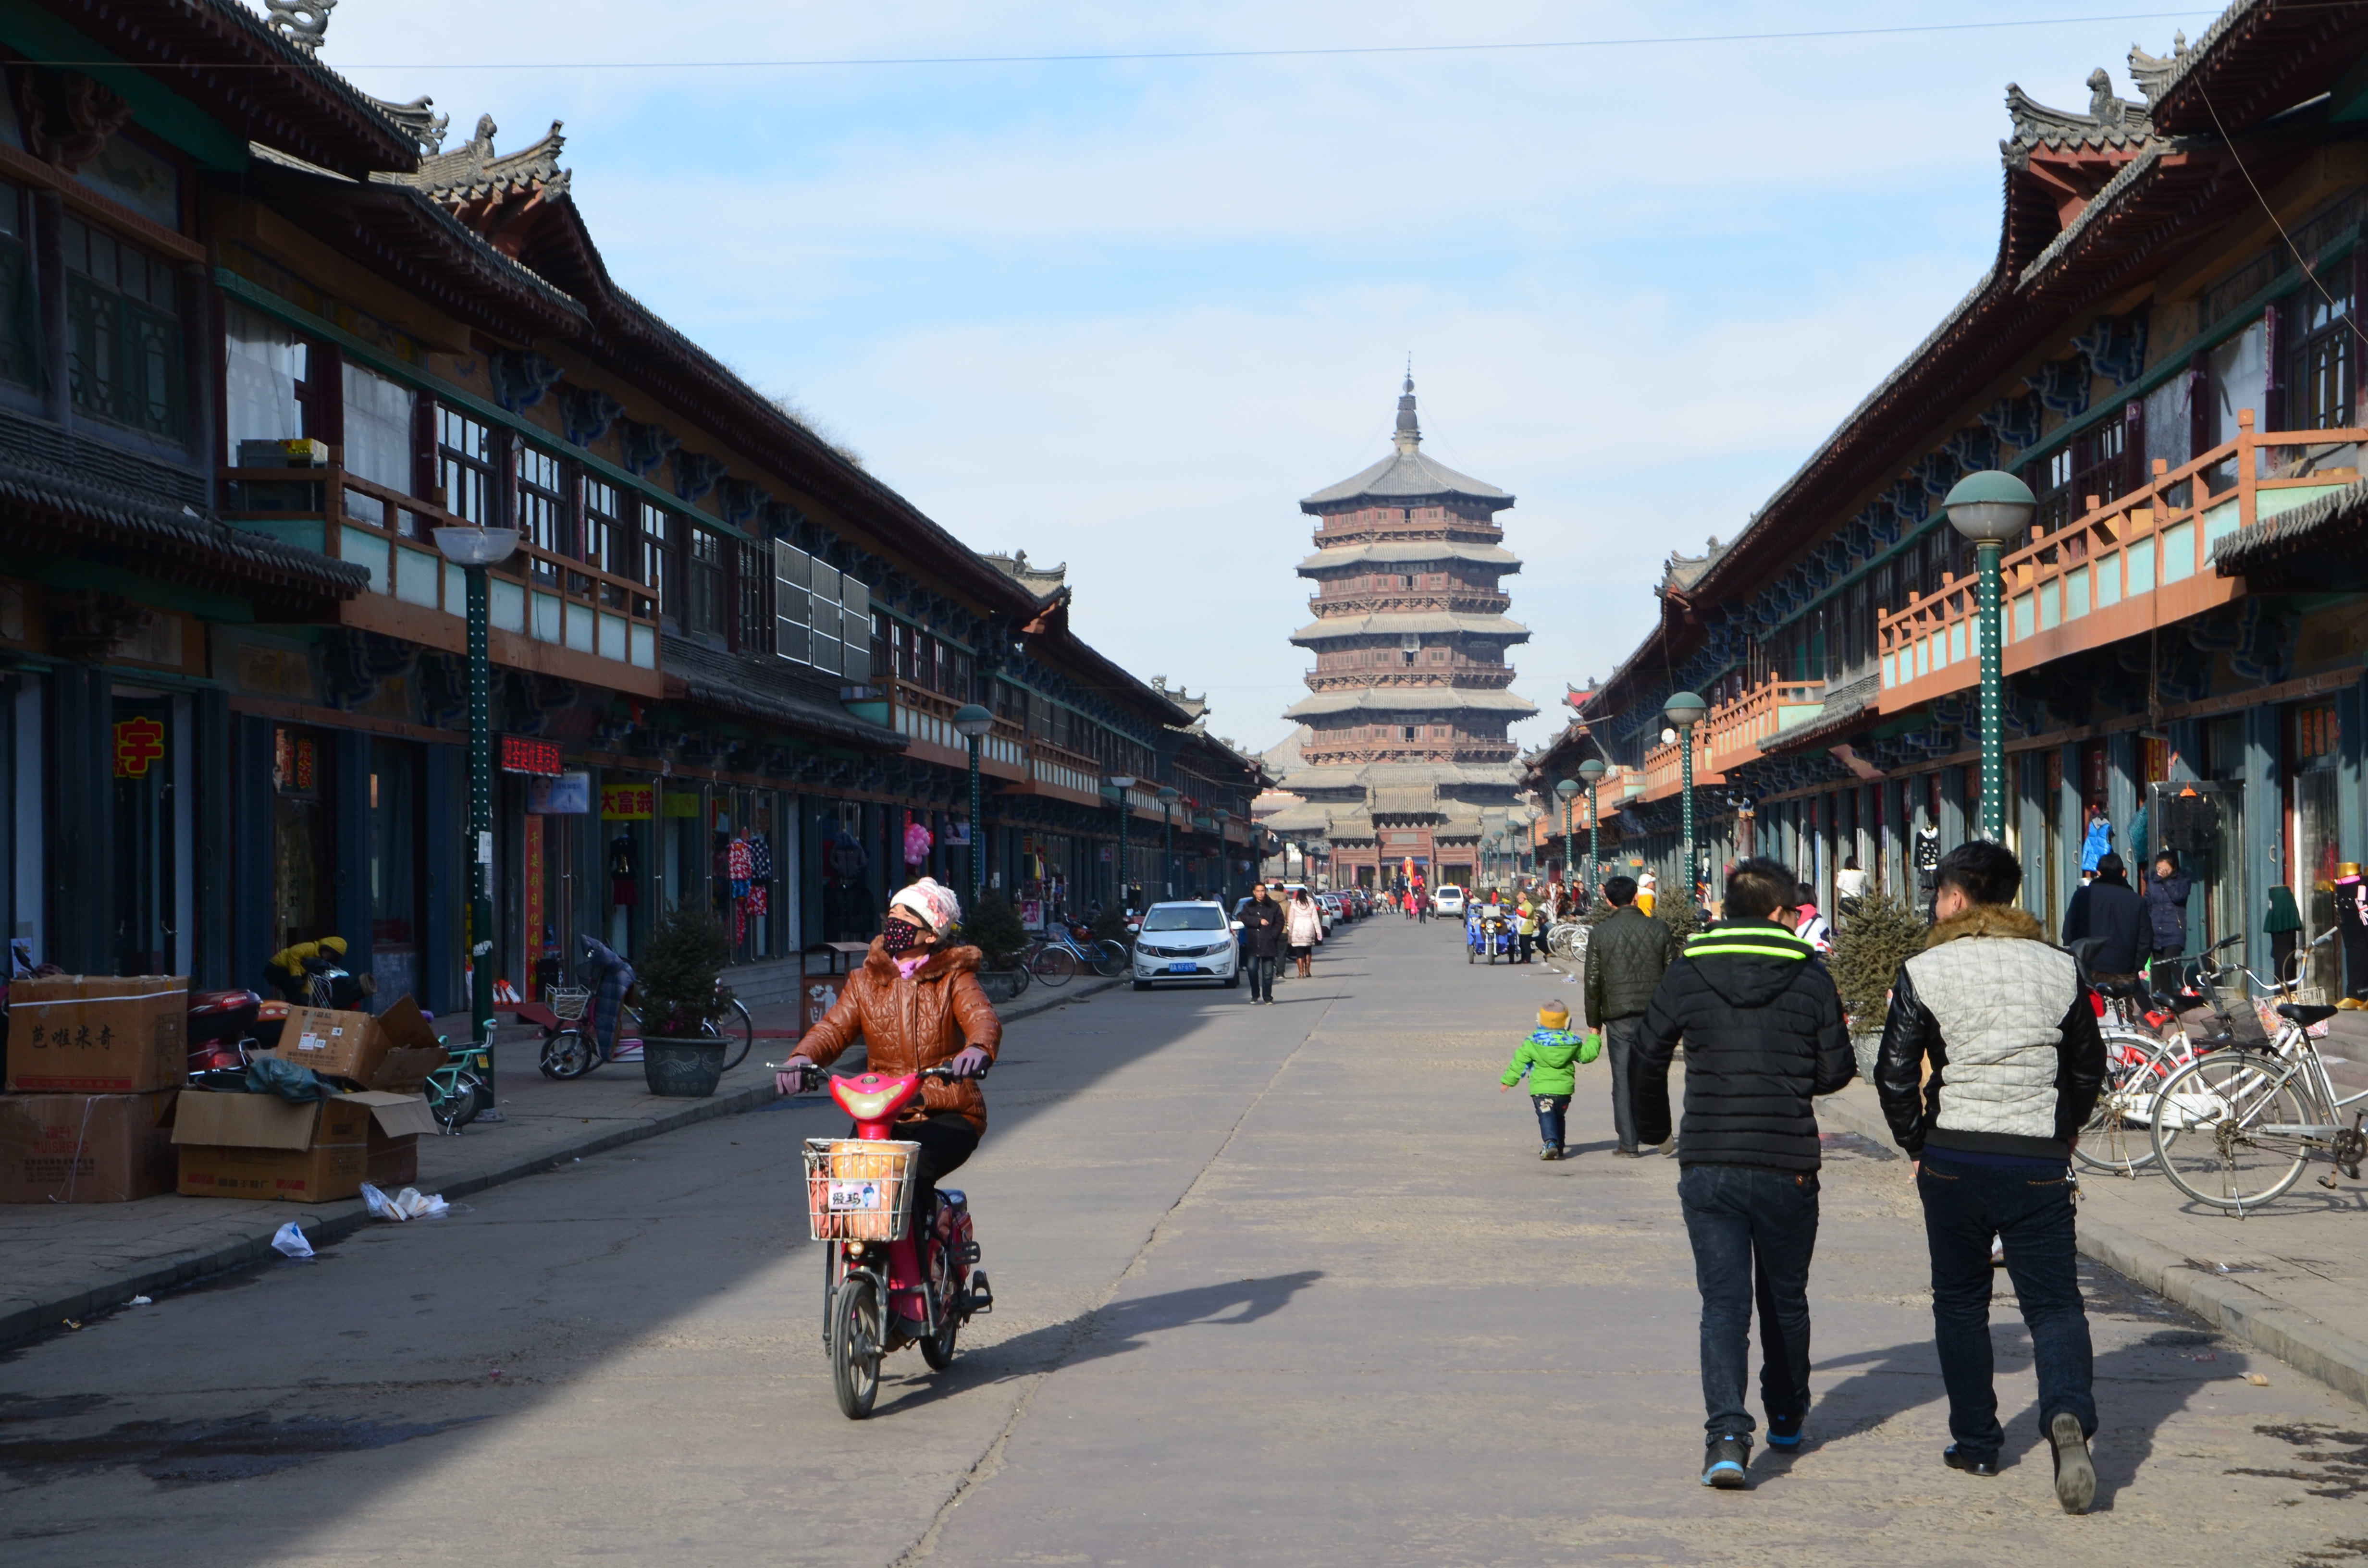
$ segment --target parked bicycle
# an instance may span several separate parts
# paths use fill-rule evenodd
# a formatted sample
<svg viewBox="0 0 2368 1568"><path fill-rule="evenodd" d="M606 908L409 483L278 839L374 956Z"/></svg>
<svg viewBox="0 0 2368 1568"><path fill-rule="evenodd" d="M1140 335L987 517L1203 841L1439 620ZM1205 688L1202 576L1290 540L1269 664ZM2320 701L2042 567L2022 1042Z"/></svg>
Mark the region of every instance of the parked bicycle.
<svg viewBox="0 0 2368 1568"><path fill-rule="evenodd" d="M2233 1029L2229 1046L2197 1056L2165 1080L2152 1106L2152 1142L2167 1176L2190 1199L2237 1214L2276 1199L2294 1187L2312 1157L2325 1157L2333 1168L2318 1184L2333 1190L2336 1171L2359 1181L2368 1145L2362 1123L2368 1111L2351 1110L2349 1127L2342 1120L2344 1111L2368 1099L2368 1090L2339 1096L2309 1029L2335 1015L2335 1006L2284 1000L2271 1009L2283 1022L2272 1037L2256 1041ZM2244 970L2248 984L2291 997L2294 982L2283 974L2274 986ZM2239 1002L2239 1014L2251 1012L2250 991Z"/></svg>
<svg viewBox="0 0 2368 1568"><path fill-rule="evenodd" d="M1126 973L1132 960L1124 945L1112 939L1083 940L1067 926L1056 924L1050 927L1045 937L1033 943L1024 951L1021 964L1038 979L1055 987L1086 968L1107 979Z"/></svg>
<svg viewBox="0 0 2368 1568"><path fill-rule="evenodd" d="M545 1026L539 1066L547 1076L564 1081L582 1077L609 1060L632 1060L643 1041L639 1012L628 1004L621 1007L613 1051L601 1048L597 1019L589 1017L592 993L580 987L549 987L544 995L552 1020ZM730 1071L745 1061L752 1049L755 1031L752 1014L736 996L731 996L723 1018L700 1025L700 1034L726 1041L723 1071Z"/></svg>

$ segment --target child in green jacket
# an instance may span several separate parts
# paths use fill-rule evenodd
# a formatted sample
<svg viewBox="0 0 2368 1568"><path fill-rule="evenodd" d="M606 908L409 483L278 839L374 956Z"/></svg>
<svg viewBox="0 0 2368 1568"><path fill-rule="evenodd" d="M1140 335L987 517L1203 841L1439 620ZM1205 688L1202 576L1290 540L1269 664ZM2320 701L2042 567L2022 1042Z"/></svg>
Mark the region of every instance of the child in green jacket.
<svg viewBox="0 0 2368 1568"><path fill-rule="evenodd" d="M1501 1089L1508 1092L1527 1072L1529 1088L1543 1141L1539 1158L1554 1162L1563 1157L1566 1111L1575 1089L1574 1064L1592 1060L1594 1052L1586 1050L1586 1040L1568 1029L1569 1014L1560 1004L1551 1004L1539 1014L1541 1027L1529 1035L1517 1049L1501 1079Z"/></svg>

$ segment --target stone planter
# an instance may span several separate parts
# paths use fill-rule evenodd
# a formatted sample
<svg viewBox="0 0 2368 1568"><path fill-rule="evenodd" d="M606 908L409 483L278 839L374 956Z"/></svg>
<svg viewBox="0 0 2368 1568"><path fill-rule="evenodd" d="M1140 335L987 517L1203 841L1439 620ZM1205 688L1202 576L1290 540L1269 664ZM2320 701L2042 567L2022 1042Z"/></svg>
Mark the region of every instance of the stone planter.
<svg viewBox="0 0 2368 1568"><path fill-rule="evenodd" d="M982 970L976 972L982 989L990 1000L998 1004L1014 1000L1026 987L1029 978L1024 971L1018 970Z"/></svg>
<svg viewBox="0 0 2368 1568"><path fill-rule="evenodd" d="M715 1092L722 1075L726 1044L719 1038L644 1038L643 1062L647 1087L652 1095L664 1097L707 1097Z"/></svg>
<svg viewBox="0 0 2368 1568"><path fill-rule="evenodd" d="M1850 1035L1850 1044L1857 1062L1860 1077L1871 1084L1882 1037L1881 1030L1865 1032L1855 1032Z"/></svg>

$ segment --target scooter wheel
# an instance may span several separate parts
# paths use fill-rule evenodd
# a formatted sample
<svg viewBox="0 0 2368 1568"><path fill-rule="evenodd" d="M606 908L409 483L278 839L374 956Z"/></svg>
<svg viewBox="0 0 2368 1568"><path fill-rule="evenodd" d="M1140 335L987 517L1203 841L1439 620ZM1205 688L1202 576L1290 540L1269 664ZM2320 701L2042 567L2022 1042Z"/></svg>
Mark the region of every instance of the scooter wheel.
<svg viewBox="0 0 2368 1568"><path fill-rule="evenodd" d="M871 1412L878 1392L882 1324L879 1300L870 1278L853 1277L841 1285L834 1302L830 1351L834 1389L841 1413L849 1420L864 1420Z"/></svg>
<svg viewBox="0 0 2368 1568"><path fill-rule="evenodd" d="M949 1310L940 1332L935 1335L923 1337L918 1342L925 1361L931 1369L943 1372L953 1364L961 1319Z"/></svg>

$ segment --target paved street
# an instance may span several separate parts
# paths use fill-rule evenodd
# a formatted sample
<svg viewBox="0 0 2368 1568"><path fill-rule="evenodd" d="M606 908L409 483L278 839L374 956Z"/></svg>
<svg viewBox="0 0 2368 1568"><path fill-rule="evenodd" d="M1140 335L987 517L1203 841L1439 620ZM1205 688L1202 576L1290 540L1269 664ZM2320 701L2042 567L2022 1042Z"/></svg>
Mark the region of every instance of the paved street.
<svg viewBox="0 0 2368 1568"><path fill-rule="evenodd" d="M2100 1511L2082 1520L2057 1512L2029 1415L2033 1389L2020 1324L1998 1328L2011 1467L1994 1482L1948 1472L1914 1207L1902 1165L1846 1137L1832 1141L1815 1295L1818 1376L1809 1449L1794 1460L1757 1459L1749 1494L1701 1489L1694 1291L1668 1160L1611 1161L1602 1067L1582 1078L1569 1163L1540 1164L1527 1103L1493 1081L1540 998L1577 995L1550 971L1467 968L1454 928L1377 919L1346 930L1272 1009L1246 1006L1240 992L1108 995L1014 1025L989 1093L995 1125L964 1173L999 1301L943 1378L900 1355L872 1421L850 1426L835 1412L817 1333L820 1267L790 1174L798 1141L833 1119L806 1103L716 1120L481 1194L448 1221L366 1230L307 1264L278 1264L125 1312L0 1359L0 1528L11 1564L472 1562L1092 1564L1692 1562L2315 1564L2362 1561L2363 1414L2110 1275L2090 1274L2102 1408Z"/></svg>

